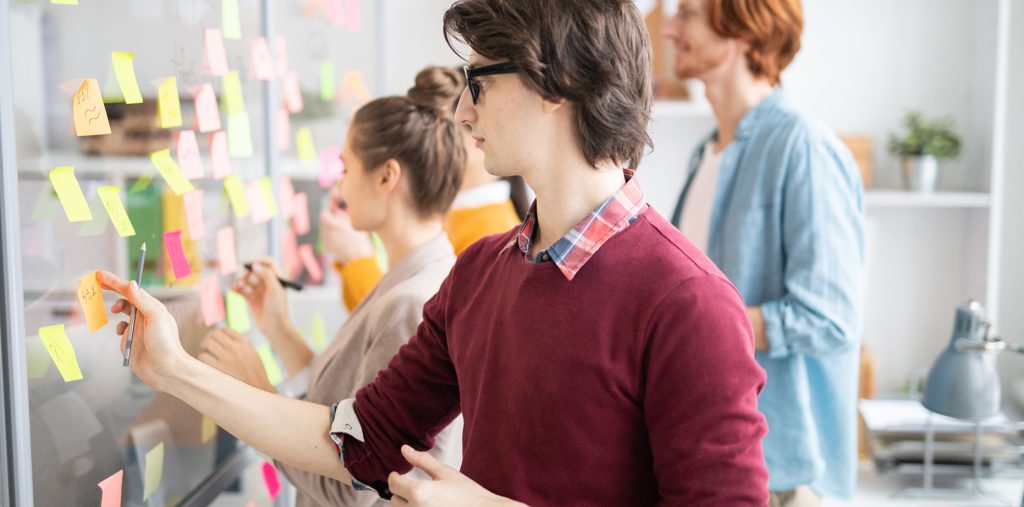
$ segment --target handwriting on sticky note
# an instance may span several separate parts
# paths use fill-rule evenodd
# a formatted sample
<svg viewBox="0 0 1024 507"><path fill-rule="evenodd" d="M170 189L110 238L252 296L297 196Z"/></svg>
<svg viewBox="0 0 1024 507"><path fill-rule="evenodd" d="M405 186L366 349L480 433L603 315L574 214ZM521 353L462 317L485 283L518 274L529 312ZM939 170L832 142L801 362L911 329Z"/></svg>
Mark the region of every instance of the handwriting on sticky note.
<svg viewBox="0 0 1024 507"><path fill-rule="evenodd" d="M202 133L207 133L217 131L222 128L219 109L212 84L208 83L204 83L195 89L194 97L195 109L195 120L198 130Z"/></svg>
<svg viewBox="0 0 1024 507"><path fill-rule="evenodd" d="M112 61L116 77L126 104L135 104L142 103L143 99L136 78L133 61L135 56L133 53L123 52L112 52Z"/></svg>
<svg viewBox="0 0 1024 507"><path fill-rule="evenodd" d="M97 272L93 271L83 276L79 279L79 283L77 291L79 301L86 319L87 325L90 333L93 333L107 324L108 320L103 298L102 290L97 279Z"/></svg>
<svg viewBox="0 0 1024 507"><path fill-rule="evenodd" d="M225 113L229 114L243 112L245 109L245 103L240 78L237 71L229 71L222 77L223 95L223 108Z"/></svg>
<svg viewBox="0 0 1024 507"><path fill-rule="evenodd" d="M271 80L274 76L274 66L273 57L266 37L257 37L250 42L250 53L253 76L259 80Z"/></svg>
<svg viewBox="0 0 1024 507"><path fill-rule="evenodd" d="M282 107L278 110L278 114L276 126L276 133L277 147L279 151L286 151L290 146L291 129L290 122L290 114L286 107Z"/></svg>
<svg viewBox="0 0 1024 507"><path fill-rule="evenodd" d="M314 142L311 131L309 127L303 127L296 130L296 147L299 160L310 162L315 161L317 156Z"/></svg>
<svg viewBox="0 0 1024 507"><path fill-rule="evenodd" d="M69 222L78 222L92 220L92 213L76 178L73 166L63 166L52 169L49 174L49 178L53 187L56 192Z"/></svg>
<svg viewBox="0 0 1024 507"><path fill-rule="evenodd" d="M220 273L224 275L231 275L237 271L237 264L234 229L230 227L221 229L217 231L217 242L218 262Z"/></svg>
<svg viewBox="0 0 1024 507"><path fill-rule="evenodd" d="M118 472L105 479L98 484L102 494L100 507L120 507L122 498L123 470L119 470Z"/></svg>
<svg viewBox="0 0 1024 507"><path fill-rule="evenodd" d="M311 332L313 340L313 345L316 350L321 351L326 347L327 343L326 334L326 330L323 317L319 312L313 315L311 323Z"/></svg>
<svg viewBox="0 0 1024 507"><path fill-rule="evenodd" d="M197 139L194 131L190 130L184 130L177 133L177 139L176 152L177 162L184 176L190 179L200 179L204 177L204 173Z"/></svg>
<svg viewBox="0 0 1024 507"><path fill-rule="evenodd" d="M203 444L210 442L216 436L218 427L214 421L204 416L202 419L201 436Z"/></svg>
<svg viewBox="0 0 1024 507"><path fill-rule="evenodd" d="M319 158L321 169L319 177L319 183L322 188L328 188L332 186L334 182L340 179L343 173L344 169L343 163L340 157L341 153L341 148L337 146L328 146L321 149Z"/></svg>
<svg viewBox="0 0 1024 507"><path fill-rule="evenodd" d="M307 194L303 192L294 194L292 203L293 209L293 224L297 235L300 236L307 234L310 229L310 223L308 207L308 201Z"/></svg>
<svg viewBox="0 0 1024 507"><path fill-rule="evenodd" d="M280 493L281 487L277 471L271 462L264 461L262 465L262 473L265 485L267 489L270 500L275 500Z"/></svg>
<svg viewBox="0 0 1024 507"><path fill-rule="evenodd" d="M72 110L73 120L76 136L106 135L111 133L108 117L104 105L100 88L96 79L89 78L83 81L72 99Z"/></svg>
<svg viewBox="0 0 1024 507"><path fill-rule="evenodd" d="M231 157L239 158L250 157L253 153L253 144L249 117L246 111L236 112L227 115L227 132L229 151Z"/></svg>
<svg viewBox="0 0 1024 507"><path fill-rule="evenodd" d="M229 290L226 295L226 309L228 326L232 329L240 333L244 333L251 329L251 325L248 312L247 303L244 297L239 293Z"/></svg>
<svg viewBox="0 0 1024 507"><path fill-rule="evenodd" d="M56 365L65 382L77 381L83 378L73 346L66 334L64 324L41 327L39 331L39 336L51 358Z"/></svg>
<svg viewBox="0 0 1024 507"><path fill-rule="evenodd" d="M205 234L205 230L203 212L203 207L204 191L201 189L197 189L182 195L186 216L186 221L188 226L189 238L193 241L197 241L203 238Z"/></svg>
<svg viewBox="0 0 1024 507"><path fill-rule="evenodd" d="M321 85L320 89L321 99L328 102L334 100L335 90L335 72L333 62L323 62L320 69Z"/></svg>
<svg viewBox="0 0 1024 507"><path fill-rule="evenodd" d="M158 88L158 114L162 128L176 128L182 126L182 117L180 103L180 98L177 87L176 77L170 77L162 81Z"/></svg>
<svg viewBox="0 0 1024 507"><path fill-rule="evenodd" d="M135 232L134 228L127 213L120 195L120 186L106 186L99 187L97 191L100 199L110 219L118 233L122 237L134 236Z"/></svg>
<svg viewBox="0 0 1024 507"><path fill-rule="evenodd" d="M145 453L144 488L143 500L146 500L159 488L162 481L162 476L164 460L164 444L161 442Z"/></svg>
<svg viewBox="0 0 1024 507"><path fill-rule="evenodd" d="M256 349L266 372L270 384L276 386L283 380L283 376L275 358L271 348L267 342L256 348Z"/></svg>
<svg viewBox="0 0 1024 507"><path fill-rule="evenodd" d="M223 296L220 284L216 274L210 274L203 280L201 288L201 311L205 325L211 326L225 319L226 315Z"/></svg>
<svg viewBox="0 0 1024 507"><path fill-rule="evenodd" d="M319 283L322 279L323 275L322 270L313 250L313 245L309 244L304 244L299 247L299 255L302 260L307 272L314 283Z"/></svg>
<svg viewBox="0 0 1024 507"><path fill-rule="evenodd" d="M222 25L223 35L225 39L237 40L241 38L241 28L238 4L237 0L222 0L221 7Z"/></svg>
<svg viewBox="0 0 1024 507"><path fill-rule="evenodd" d="M236 175L231 175L224 179L224 187L236 217L241 218L249 215L250 209L244 185Z"/></svg>
<svg viewBox="0 0 1024 507"><path fill-rule="evenodd" d="M217 29L206 29L204 32L204 72L211 75L222 76L226 74L229 70L222 32Z"/></svg>
<svg viewBox="0 0 1024 507"><path fill-rule="evenodd" d="M302 111L304 106L303 100L297 74L295 71L291 71L285 76L283 84L283 89L285 104L289 112L294 114Z"/></svg>
<svg viewBox="0 0 1024 507"><path fill-rule="evenodd" d="M269 211L266 206L261 186L258 180L253 180L248 183L246 187L246 193L252 214L252 219L254 223L260 224L268 222L271 218Z"/></svg>
<svg viewBox="0 0 1024 507"><path fill-rule="evenodd" d="M150 154L151 161L167 184L176 195L181 195L194 189L192 184L182 173L175 162L171 157L169 149L163 149Z"/></svg>
<svg viewBox="0 0 1024 507"><path fill-rule="evenodd" d="M231 175L231 166L226 134L222 131L218 131L208 136L208 140L210 147L210 155L213 177L216 179L223 179Z"/></svg>
<svg viewBox="0 0 1024 507"><path fill-rule="evenodd" d="M168 260L171 264L172 270L175 280L179 280L192 274L192 270L189 264L182 245L181 230L176 231L169 231L164 233L164 245Z"/></svg>

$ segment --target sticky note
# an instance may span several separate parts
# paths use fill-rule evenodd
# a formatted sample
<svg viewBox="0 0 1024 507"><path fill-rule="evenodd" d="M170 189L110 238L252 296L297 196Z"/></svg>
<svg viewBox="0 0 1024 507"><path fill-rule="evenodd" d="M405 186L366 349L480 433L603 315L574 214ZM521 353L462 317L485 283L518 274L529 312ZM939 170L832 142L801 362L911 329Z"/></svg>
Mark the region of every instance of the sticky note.
<svg viewBox="0 0 1024 507"><path fill-rule="evenodd" d="M210 442L216 436L218 427L214 421L204 416L202 419L201 436L203 444Z"/></svg>
<svg viewBox="0 0 1024 507"><path fill-rule="evenodd" d="M343 173L344 169L343 163L340 157L341 152L341 148L337 146L328 146L321 149L319 158L321 169L319 177L319 183L322 188L328 188L332 186L334 182L340 179Z"/></svg>
<svg viewBox="0 0 1024 507"><path fill-rule="evenodd" d="M313 340L313 345L316 350L322 350L327 346L326 330L323 317L319 312L313 315L311 323L311 333Z"/></svg>
<svg viewBox="0 0 1024 507"><path fill-rule="evenodd" d="M110 219L118 233L122 237L134 236L135 232L134 228L127 213L120 195L120 186L106 186L99 187L97 191L100 199Z"/></svg>
<svg viewBox="0 0 1024 507"><path fill-rule="evenodd" d="M343 79L344 86L349 94L361 102L368 102L372 97L361 71L356 70L346 72Z"/></svg>
<svg viewBox="0 0 1024 507"><path fill-rule="evenodd" d="M231 166L226 134L222 130L212 134L207 138L210 146L210 155L213 177L216 179L223 179L231 174Z"/></svg>
<svg viewBox="0 0 1024 507"><path fill-rule="evenodd" d="M171 157L169 149L163 149L150 154L151 161L167 184L176 195L181 195L194 189L192 184L182 173L175 162Z"/></svg>
<svg viewBox="0 0 1024 507"><path fill-rule="evenodd" d="M292 71L287 74L284 79L282 84L285 104L289 112L295 114L301 112L304 106L301 90L296 72Z"/></svg>
<svg viewBox="0 0 1024 507"><path fill-rule="evenodd" d="M222 0L222 26L224 39L237 40L241 38L241 30L238 4L237 0Z"/></svg>
<svg viewBox="0 0 1024 507"><path fill-rule="evenodd" d="M184 130L177 133L177 141L176 152L177 162L184 176L190 179L200 179L204 177L204 173L197 140L195 132L191 130Z"/></svg>
<svg viewBox="0 0 1024 507"><path fill-rule="evenodd" d="M76 0L51 0L51 4L60 5L78 5L78 1Z"/></svg>
<svg viewBox="0 0 1024 507"><path fill-rule="evenodd" d="M160 486L162 479L164 456L164 444L161 442L145 453L144 488L143 500L147 500Z"/></svg>
<svg viewBox="0 0 1024 507"><path fill-rule="evenodd" d="M262 193L262 197L266 208L270 216L273 217L278 214L278 209L274 193L273 186L269 177L263 177L258 180Z"/></svg>
<svg viewBox="0 0 1024 507"><path fill-rule="evenodd" d="M204 191L201 189L197 189L182 195L183 201L189 233L188 237L193 241L198 241L204 237L205 231L203 213L203 201Z"/></svg>
<svg viewBox="0 0 1024 507"><path fill-rule="evenodd" d="M206 29L204 33L204 72L211 75L220 76L227 74L229 70L222 32L217 29Z"/></svg>
<svg viewBox="0 0 1024 507"><path fill-rule="evenodd" d="M192 271L183 248L181 236L181 230L177 231L169 231L164 233L164 245L168 260L171 264L172 269L175 279L178 280L187 276L191 275Z"/></svg>
<svg viewBox="0 0 1024 507"><path fill-rule="evenodd" d="M27 367L28 379L33 380L43 378L49 369L50 365L52 361L49 359L47 349L40 340L28 340L26 343Z"/></svg>
<svg viewBox="0 0 1024 507"><path fill-rule="evenodd" d="M303 127L296 130L296 146L298 158L303 161L311 162L316 160L316 150L311 131L309 127Z"/></svg>
<svg viewBox="0 0 1024 507"><path fill-rule="evenodd" d="M203 319L205 325L211 326L225 319L226 315L223 296L220 284L216 274L212 274L205 277L201 285L201 311Z"/></svg>
<svg viewBox="0 0 1024 507"><path fill-rule="evenodd" d="M102 494L100 507L120 507L122 498L123 470L122 469L97 484L100 489Z"/></svg>
<svg viewBox="0 0 1024 507"><path fill-rule="evenodd" d="M310 229L310 223L308 207L308 201L307 194L303 192L299 192L294 195L292 204L293 208L293 224L297 235L301 236L307 234Z"/></svg>
<svg viewBox="0 0 1024 507"><path fill-rule="evenodd" d="M217 242L218 262L220 273L224 275L231 275L237 271L237 263L234 230L230 227L221 229L217 231Z"/></svg>
<svg viewBox="0 0 1024 507"><path fill-rule="evenodd" d="M133 62L135 54L126 52L112 52L112 61L115 74L126 104L135 104L142 103L143 99L136 78Z"/></svg>
<svg viewBox="0 0 1024 507"><path fill-rule="evenodd" d="M270 500L275 500L280 493L281 487L277 471L271 462L264 461L262 465L262 473L265 485L267 489Z"/></svg>
<svg viewBox="0 0 1024 507"><path fill-rule="evenodd" d="M83 310L87 324L90 333L93 333L107 324L108 320L104 304L102 290L97 279L97 271L93 271L83 276L79 280L79 284L77 289L78 299Z"/></svg>
<svg viewBox="0 0 1024 507"><path fill-rule="evenodd" d="M263 191L258 180L252 180L246 186L246 193L248 202L249 202L252 215L252 219L254 223L259 224L266 223L272 218L266 206L266 202L263 195Z"/></svg>
<svg viewBox="0 0 1024 507"><path fill-rule="evenodd" d="M73 97L72 102L72 113L76 136L106 135L111 133L109 122L99 85L96 79L89 78L83 81Z"/></svg>
<svg viewBox="0 0 1024 507"><path fill-rule="evenodd" d="M275 73L276 77L283 78L288 74L287 42L285 35L276 35L274 43L274 55Z"/></svg>
<svg viewBox="0 0 1024 507"><path fill-rule="evenodd" d="M320 69L320 87L321 99L328 102L334 100L335 88L335 72L333 62L322 62Z"/></svg>
<svg viewBox="0 0 1024 507"><path fill-rule="evenodd" d="M342 0L322 0L324 3L323 8L325 12L325 17L330 24L341 26L344 22L344 14L342 4Z"/></svg>
<svg viewBox="0 0 1024 507"><path fill-rule="evenodd" d="M352 31L361 31L360 0L347 0L346 11L344 17L345 24L348 29Z"/></svg>
<svg viewBox="0 0 1024 507"><path fill-rule="evenodd" d="M194 97L195 121L197 129L202 133L207 133L220 130L222 127L219 108L214 90L212 84L208 83L204 83L195 89Z"/></svg>
<svg viewBox="0 0 1024 507"><path fill-rule="evenodd" d="M269 80L273 78L275 73L273 57L268 43L266 37L257 37L250 42L251 71L256 79L261 80Z"/></svg>
<svg viewBox="0 0 1024 507"><path fill-rule="evenodd" d="M236 175L232 175L224 179L224 187L234 211L236 217L241 218L249 215L250 209L245 188L240 179Z"/></svg>
<svg viewBox="0 0 1024 507"><path fill-rule="evenodd" d="M287 219L292 217L294 213L292 204L295 192L292 180L287 176L282 176L279 180L278 188L279 190L279 194L280 210L283 217Z"/></svg>
<svg viewBox="0 0 1024 507"><path fill-rule="evenodd" d="M319 262L316 257L311 244L304 244L299 247L299 255L307 272L314 283L318 283L322 280L323 274Z"/></svg>
<svg viewBox="0 0 1024 507"><path fill-rule="evenodd" d="M277 147L279 151L286 151L290 146L291 131L290 120L290 114L286 107L281 107L278 111L278 115L276 123L276 135Z"/></svg>
<svg viewBox="0 0 1024 507"><path fill-rule="evenodd" d="M229 152L231 157L239 158L250 157L253 153L253 144L249 117L247 112L243 111L241 112L228 114L227 119L227 132Z"/></svg>
<svg viewBox="0 0 1024 507"><path fill-rule="evenodd" d="M129 190L129 193L135 193L140 192L148 188L154 178L154 174L150 171L146 171L140 178L138 178Z"/></svg>
<svg viewBox="0 0 1024 507"><path fill-rule="evenodd" d="M73 166L63 166L52 169L49 174L49 178L65 212L67 219L71 222L78 222L92 220L92 214L84 195L75 176Z"/></svg>
<svg viewBox="0 0 1024 507"><path fill-rule="evenodd" d="M51 358L56 365L65 382L81 380L83 377L79 367L74 349L65 332L64 324L41 327L39 331L39 335Z"/></svg>
<svg viewBox="0 0 1024 507"><path fill-rule="evenodd" d="M286 228L282 235L282 253L283 267L290 278L298 275L303 267L299 257L297 240L294 231L290 228Z"/></svg>
<svg viewBox="0 0 1024 507"><path fill-rule="evenodd" d="M226 295L226 309L228 326L232 329L240 333L247 332L251 327L246 300L242 295L234 291L229 290Z"/></svg>
<svg viewBox="0 0 1024 507"><path fill-rule="evenodd" d="M162 82L158 88L158 114L162 128L176 128L182 126L182 118L180 104L180 99L177 87L176 77L169 77Z"/></svg>
<svg viewBox="0 0 1024 507"><path fill-rule="evenodd" d="M262 362L270 384L275 386L281 383L283 376L279 367L269 344L265 343L255 348Z"/></svg>
<svg viewBox="0 0 1024 507"><path fill-rule="evenodd" d="M229 71L222 77L223 93L223 104L224 112L228 114L243 112L245 109L245 103L240 78L237 71Z"/></svg>

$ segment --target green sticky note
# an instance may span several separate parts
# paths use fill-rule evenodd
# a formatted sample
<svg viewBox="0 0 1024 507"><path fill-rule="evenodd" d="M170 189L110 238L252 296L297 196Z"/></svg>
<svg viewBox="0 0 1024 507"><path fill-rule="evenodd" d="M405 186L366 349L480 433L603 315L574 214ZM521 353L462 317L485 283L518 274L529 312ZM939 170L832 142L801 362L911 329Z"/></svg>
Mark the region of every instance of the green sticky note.
<svg viewBox="0 0 1024 507"><path fill-rule="evenodd" d="M223 93L223 99L222 108L224 112L228 114L241 112L245 111L245 103L240 78L237 71L230 71L222 77Z"/></svg>
<svg viewBox="0 0 1024 507"><path fill-rule="evenodd" d="M327 345L325 325L322 314L316 313L313 317L311 323L311 332L313 339L313 346L318 351L322 351Z"/></svg>
<svg viewBox="0 0 1024 507"><path fill-rule="evenodd" d="M283 380L283 376L272 351L269 344L266 343L256 348L256 349L265 369L270 384L276 386Z"/></svg>
<svg viewBox="0 0 1024 507"><path fill-rule="evenodd" d="M70 222L78 222L92 220L92 213L76 178L73 166L63 166L52 169L49 174L49 178Z"/></svg>
<svg viewBox="0 0 1024 507"><path fill-rule="evenodd" d="M142 103L143 99L136 78L133 62L135 55L127 52L112 52L112 59L114 71L126 104L135 104Z"/></svg>
<svg viewBox="0 0 1024 507"><path fill-rule="evenodd" d="M231 157L238 158L243 158L252 156L253 152L253 143L250 122L247 112L241 111L242 112L228 114L227 119L227 124L228 150Z"/></svg>
<svg viewBox="0 0 1024 507"><path fill-rule="evenodd" d="M162 476L164 460L164 444L161 442L147 452L145 456L144 487L144 491L143 500L147 500L159 487L162 481Z"/></svg>
<svg viewBox="0 0 1024 507"><path fill-rule="evenodd" d="M303 127L296 130L296 146L298 158L303 161L310 162L317 160L316 150L311 131L310 131L309 127Z"/></svg>
<svg viewBox="0 0 1024 507"><path fill-rule="evenodd" d="M321 79L321 98L325 101L333 101L335 94L335 70L332 62L323 62L320 69Z"/></svg>
<svg viewBox="0 0 1024 507"><path fill-rule="evenodd" d="M248 303L242 295L234 291L229 290L226 295L226 307L228 326L232 329L240 333L245 333L251 329L251 325L247 305Z"/></svg>
<svg viewBox="0 0 1024 507"><path fill-rule="evenodd" d="M223 38L227 39L236 40L241 39L241 33L239 9L237 0L222 0L222 24Z"/></svg>
<svg viewBox="0 0 1024 507"><path fill-rule="evenodd" d="M137 193L143 191L148 188L152 181L154 177L154 175L151 171L147 171L135 182L129 190L129 193Z"/></svg>

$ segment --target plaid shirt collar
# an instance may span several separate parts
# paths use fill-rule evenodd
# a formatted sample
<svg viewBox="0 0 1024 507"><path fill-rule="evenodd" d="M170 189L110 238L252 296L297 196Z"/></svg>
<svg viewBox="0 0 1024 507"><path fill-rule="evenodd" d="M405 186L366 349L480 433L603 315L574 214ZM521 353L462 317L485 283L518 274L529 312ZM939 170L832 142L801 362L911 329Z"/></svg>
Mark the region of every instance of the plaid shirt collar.
<svg viewBox="0 0 1024 507"><path fill-rule="evenodd" d="M630 225L646 206L646 201L637 181L633 177L634 171L625 168L626 184L591 212L565 235L547 249L537 254L535 262L553 260L567 280L571 281L578 272L586 263L610 238ZM522 253L528 256L533 241L537 232L536 205L535 201L515 238L509 243L509 247L516 243Z"/></svg>

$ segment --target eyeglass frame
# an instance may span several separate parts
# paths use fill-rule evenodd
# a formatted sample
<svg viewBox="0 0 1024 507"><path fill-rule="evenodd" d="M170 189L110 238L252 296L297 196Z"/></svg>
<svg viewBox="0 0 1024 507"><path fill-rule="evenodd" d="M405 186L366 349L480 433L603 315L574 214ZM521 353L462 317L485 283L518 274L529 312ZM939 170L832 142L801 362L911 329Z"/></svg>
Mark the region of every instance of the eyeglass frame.
<svg viewBox="0 0 1024 507"><path fill-rule="evenodd" d="M474 68L470 68L469 64L463 66L463 71L467 86L469 88L474 105L477 104L480 93L480 84L474 79L482 76L517 73L520 70L518 65L512 62L505 62Z"/></svg>

